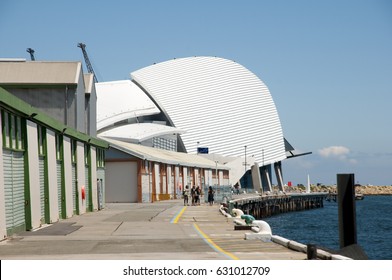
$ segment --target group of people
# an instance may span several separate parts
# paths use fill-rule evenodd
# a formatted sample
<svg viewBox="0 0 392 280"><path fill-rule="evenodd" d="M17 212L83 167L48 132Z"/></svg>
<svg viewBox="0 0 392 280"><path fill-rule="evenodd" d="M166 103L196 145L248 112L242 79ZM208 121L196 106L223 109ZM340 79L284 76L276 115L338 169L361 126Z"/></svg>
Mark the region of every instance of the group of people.
<svg viewBox="0 0 392 280"><path fill-rule="evenodd" d="M183 193L184 202L184 206L189 206L189 198L191 198L191 205L193 206L200 205L201 188L198 185L197 187L193 186L189 191L189 187L190 186L186 185L184 190ZM214 192L211 186L210 185L208 192L208 202L211 206L213 204L214 200Z"/></svg>

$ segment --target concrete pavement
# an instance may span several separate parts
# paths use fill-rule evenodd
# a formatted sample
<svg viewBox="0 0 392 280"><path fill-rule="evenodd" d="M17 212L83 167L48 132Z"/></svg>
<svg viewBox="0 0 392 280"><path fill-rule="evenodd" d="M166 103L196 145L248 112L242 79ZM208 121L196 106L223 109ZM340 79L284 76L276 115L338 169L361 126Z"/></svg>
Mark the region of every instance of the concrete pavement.
<svg viewBox="0 0 392 280"><path fill-rule="evenodd" d="M24 232L0 243L0 259L38 259L42 260L57 259L81 259L85 260L106 259L122 260L127 259L149 260L164 259L192 260L225 259L281 260L306 259L306 254L292 250L272 242L263 242L259 240L244 240L245 231L235 231L233 223L219 212L217 205L211 206L205 205L184 207L181 200L173 200L144 204L107 204L105 209L98 212L88 213L70 218L42 228L33 232Z"/></svg>

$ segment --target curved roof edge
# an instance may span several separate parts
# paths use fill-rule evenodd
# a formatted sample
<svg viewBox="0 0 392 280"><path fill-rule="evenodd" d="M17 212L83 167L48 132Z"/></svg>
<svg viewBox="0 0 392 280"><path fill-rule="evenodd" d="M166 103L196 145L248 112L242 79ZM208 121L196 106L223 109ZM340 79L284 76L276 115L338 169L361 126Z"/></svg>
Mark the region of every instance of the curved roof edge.
<svg viewBox="0 0 392 280"><path fill-rule="evenodd" d="M97 103L97 129L100 130L110 126L117 122L138 117L159 114L160 111L151 100L139 87L129 80L121 80L119 81L106 82L100 83L96 83Z"/></svg>
<svg viewBox="0 0 392 280"><path fill-rule="evenodd" d="M203 57L193 57L179 58L155 64L138 70L131 73L131 77L149 96L170 121L172 125L187 131L181 138L188 152L196 152L197 143L210 148L210 152L230 156L243 156L245 145L249 156L253 155L258 163L265 165L286 159L283 132L275 104L267 87L256 75L243 66L234 61L222 58L201 56Z"/></svg>
<svg viewBox="0 0 392 280"><path fill-rule="evenodd" d="M185 133L185 131L177 128L153 123L137 123L133 124L129 124L118 127L113 128L103 132L98 135L101 137L105 137L113 139L118 139L122 141L128 142L126 139L137 142L141 142L147 140L151 138L160 136L177 134L181 134Z"/></svg>

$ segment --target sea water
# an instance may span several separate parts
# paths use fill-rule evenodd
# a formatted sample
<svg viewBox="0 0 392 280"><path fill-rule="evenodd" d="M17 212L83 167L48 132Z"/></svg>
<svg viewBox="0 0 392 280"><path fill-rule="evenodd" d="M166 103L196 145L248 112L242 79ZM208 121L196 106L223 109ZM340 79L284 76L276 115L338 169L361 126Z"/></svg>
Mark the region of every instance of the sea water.
<svg viewBox="0 0 392 280"><path fill-rule="evenodd" d="M271 227L273 234L305 244L315 244L319 247L335 250L339 250L338 204L335 202L329 202L325 201L323 208L281 214L264 219ZM356 201L357 242L362 248L370 259L375 260L392 260L392 196L367 196L362 200Z"/></svg>

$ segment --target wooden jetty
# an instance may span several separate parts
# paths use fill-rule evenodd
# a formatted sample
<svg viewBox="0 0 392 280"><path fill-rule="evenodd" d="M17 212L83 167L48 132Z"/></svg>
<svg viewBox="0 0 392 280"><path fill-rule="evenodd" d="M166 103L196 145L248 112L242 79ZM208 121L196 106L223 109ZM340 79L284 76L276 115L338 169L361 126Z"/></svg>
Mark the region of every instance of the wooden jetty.
<svg viewBox="0 0 392 280"><path fill-rule="evenodd" d="M326 193L293 193L289 194L267 195L257 195L255 194L244 197L240 197L230 200L228 204L229 211L235 208L240 209L245 213L253 216L257 219L263 218L282 213L306 210L323 207L323 202L326 198L328 194Z"/></svg>

